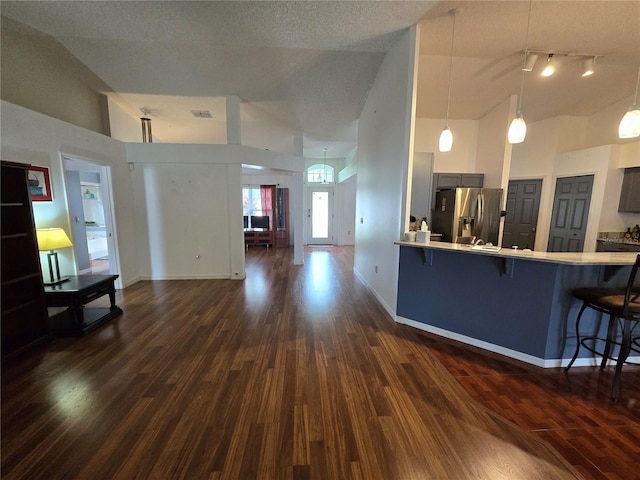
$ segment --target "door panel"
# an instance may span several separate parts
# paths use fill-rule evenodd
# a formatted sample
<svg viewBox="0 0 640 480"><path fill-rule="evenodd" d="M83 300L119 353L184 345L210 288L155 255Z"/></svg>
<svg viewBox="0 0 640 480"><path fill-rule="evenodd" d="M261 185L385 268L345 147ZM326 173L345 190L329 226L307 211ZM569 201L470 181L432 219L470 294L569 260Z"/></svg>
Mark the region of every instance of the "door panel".
<svg viewBox="0 0 640 480"><path fill-rule="evenodd" d="M308 187L307 208L308 208L307 223L307 244L333 244L333 236L332 232L333 226L333 187Z"/></svg>
<svg viewBox="0 0 640 480"><path fill-rule="evenodd" d="M507 191L506 212L503 235L502 245L507 248L514 246L533 249L535 245L535 238L537 227L542 182L539 178L534 180L518 180L510 181Z"/></svg>
<svg viewBox="0 0 640 480"><path fill-rule="evenodd" d="M548 246L548 251L555 252L582 252L584 248L584 242L588 220L590 202L594 176L592 175L575 177L561 178L557 180Z"/></svg>

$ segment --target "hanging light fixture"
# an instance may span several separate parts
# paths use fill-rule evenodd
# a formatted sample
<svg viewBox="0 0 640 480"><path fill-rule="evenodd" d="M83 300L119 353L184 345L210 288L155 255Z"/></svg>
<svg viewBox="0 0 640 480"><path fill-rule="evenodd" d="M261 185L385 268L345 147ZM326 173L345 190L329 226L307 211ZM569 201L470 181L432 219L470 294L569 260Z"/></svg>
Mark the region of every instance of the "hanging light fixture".
<svg viewBox="0 0 640 480"><path fill-rule="evenodd" d="M322 176L321 177L320 182L324 184L327 183L327 174L326 159L327 147L323 148L324 157L323 162Z"/></svg>
<svg viewBox="0 0 640 480"><path fill-rule="evenodd" d="M541 73L541 76L545 77L549 77L555 73L555 64L553 60L554 53L549 53L547 60L547 63L545 67Z"/></svg>
<svg viewBox="0 0 640 480"><path fill-rule="evenodd" d="M621 139L635 138L640 136L640 106L638 103L638 92L640 84L640 68L639 66L633 103L629 108L629 109L623 117L619 125L618 134Z"/></svg>
<svg viewBox="0 0 640 480"><path fill-rule="evenodd" d="M451 43L449 71L448 94L447 103L446 120L446 124L439 138L439 152L448 152L451 150L453 141L453 136L448 124L450 107L451 82L452 74L452 68L453 50L455 34L455 28L456 16L462 11L459 9L453 9L448 12L449 15L453 16L453 22Z"/></svg>
<svg viewBox="0 0 640 480"><path fill-rule="evenodd" d="M513 144L522 143L526 136L526 131L527 127L521 112L523 90L524 84L524 75L526 70L527 64L527 50L532 1L530 0L529 5L525 41L525 54L523 58L523 66L521 74L521 79L520 94L518 98L517 112L509 127L508 134L508 143ZM531 69L534 67L531 64Z"/></svg>
<svg viewBox="0 0 640 480"><path fill-rule="evenodd" d="M149 117L151 110L145 107L141 107L140 110L144 116L140 118L141 122L142 132L142 143L151 143L153 142L151 126L151 119Z"/></svg>

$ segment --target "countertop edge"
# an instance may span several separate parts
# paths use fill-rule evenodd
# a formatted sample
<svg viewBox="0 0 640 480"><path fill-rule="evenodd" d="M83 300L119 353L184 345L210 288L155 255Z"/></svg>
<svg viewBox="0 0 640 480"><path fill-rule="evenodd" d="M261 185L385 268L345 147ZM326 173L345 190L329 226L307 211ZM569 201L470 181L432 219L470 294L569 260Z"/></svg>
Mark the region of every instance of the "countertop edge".
<svg viewBox="0 0 640 480"><path fill-rule="evenodd" d="M472 250L470 246L432 241L427 243L400 241L395 241L394 244L407 247L451 251L473 254L493 256L523 260L572 265L630 265L634 263L637 255L635 252L580 252L576 253L572 252L542 252L507 249L504 248L497 252L478 250Z"/></svg>

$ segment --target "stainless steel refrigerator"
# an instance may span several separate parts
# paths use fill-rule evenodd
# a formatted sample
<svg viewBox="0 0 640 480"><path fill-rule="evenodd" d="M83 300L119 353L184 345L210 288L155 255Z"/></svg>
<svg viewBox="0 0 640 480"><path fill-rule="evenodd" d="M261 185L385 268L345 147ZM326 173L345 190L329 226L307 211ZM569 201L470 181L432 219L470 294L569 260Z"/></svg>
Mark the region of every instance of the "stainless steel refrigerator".
<svg viewBox="0 0 640 480"><path fill-rule="evenodd" d="M432 218L431 231L442 234L442 241L456 243L470 243L474 241L483 240L485 244L490 243L497 246L502 208L502 200L503 190L490 188L456 188L448 190L443 190L436 193L436 203Z"/></svg>

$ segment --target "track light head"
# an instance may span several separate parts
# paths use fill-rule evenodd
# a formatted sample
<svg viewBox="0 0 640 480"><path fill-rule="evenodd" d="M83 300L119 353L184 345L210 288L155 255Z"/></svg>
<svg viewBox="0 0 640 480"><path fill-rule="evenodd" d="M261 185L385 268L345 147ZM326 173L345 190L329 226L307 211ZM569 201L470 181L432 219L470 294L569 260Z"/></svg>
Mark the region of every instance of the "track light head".
<svg viewBox="0 0 640 480"><path fill-rule="evenodd" d="M525 52L525 57L523 65L522 70L528 72L532 71L540 55L528 52Z"/></svg>
<svg viewBox="0 0 640 480"><path fill-rule="evenodd" d="M582 64L583 71L582 76L583 77L591 76L594 72L595 57L588 57L583 59Z"/></svg>
<svg viewBox="0 0 640 480"><path fill-rule="evenodd" d="M541 72L541 76L546 77L553 75L555 72L555 65L552 60L554 54L550 52L547 59L547 63L543 71Z"/></svg>

